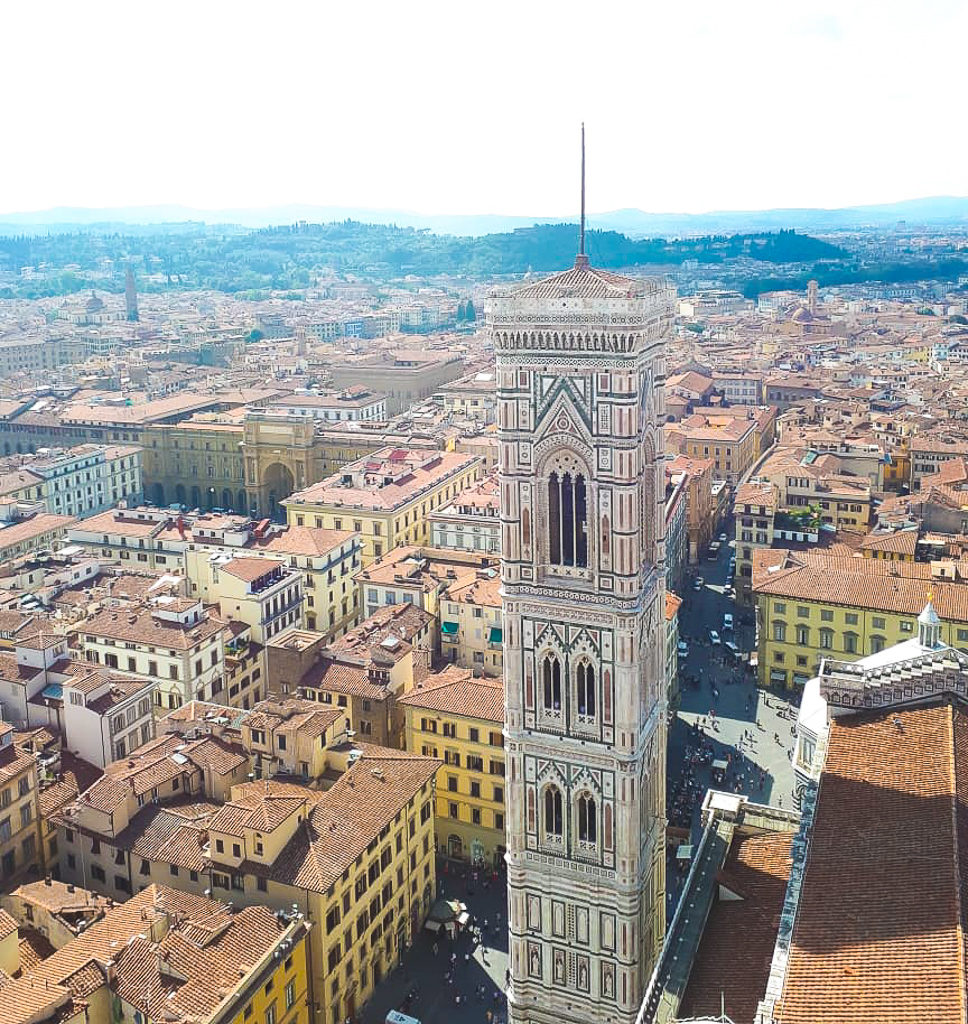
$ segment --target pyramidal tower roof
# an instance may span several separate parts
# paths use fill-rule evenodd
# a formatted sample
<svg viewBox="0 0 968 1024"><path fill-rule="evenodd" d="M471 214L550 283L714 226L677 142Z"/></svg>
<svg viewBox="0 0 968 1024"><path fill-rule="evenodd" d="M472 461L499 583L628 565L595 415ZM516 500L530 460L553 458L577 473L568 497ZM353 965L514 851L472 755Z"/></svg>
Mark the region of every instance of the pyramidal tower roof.
<svg viewBox="0 0 968 1024"><path fill-rule="evenodd" d="M530 282L513 290L512 294L515 299L544 299L567 298L626 299L641 297L652 294L667 287L664 282L651 279L633 278L593 267L589 263L587 256L579 255L573 267L535 282Z"/></svg>

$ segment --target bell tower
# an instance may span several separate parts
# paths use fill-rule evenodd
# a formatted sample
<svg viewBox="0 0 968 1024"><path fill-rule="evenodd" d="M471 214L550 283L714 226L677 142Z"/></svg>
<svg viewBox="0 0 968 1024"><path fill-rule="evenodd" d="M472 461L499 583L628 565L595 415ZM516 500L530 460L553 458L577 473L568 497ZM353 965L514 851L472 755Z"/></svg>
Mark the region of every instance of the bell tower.
<svg viewBox="0 0 968 1024"><path fill-rule="evenodd" d="M664 342L673 320L674 290L666 281L631 278L592 268L582 248L573 268L547 279L490 295L485 322L496 349L505 655L509 914L511 962L510 1019L516 1024L632 1024L664 934L665 747L664 494L660 425L663 419Z"/></svg>

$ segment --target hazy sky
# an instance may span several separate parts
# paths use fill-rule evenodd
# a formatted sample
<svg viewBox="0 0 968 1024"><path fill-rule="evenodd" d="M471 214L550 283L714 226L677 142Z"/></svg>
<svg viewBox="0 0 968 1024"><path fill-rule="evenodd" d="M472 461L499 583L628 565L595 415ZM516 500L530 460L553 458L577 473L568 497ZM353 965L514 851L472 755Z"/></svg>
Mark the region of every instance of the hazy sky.
<svg viewBox="0 0 968 1024"><path fill-rule="evenodd" d="M577 206L578 122L587 121L590 211L629 207L663 211L842 205L967 192L963 70L968 11L966 0L845 0L585 1L353 0L125 3L4 3L0 41L0 213L62 205L103 206L179 203L203 207L258 206L296 202L405 209L427 213L567 214Z"/></svg>

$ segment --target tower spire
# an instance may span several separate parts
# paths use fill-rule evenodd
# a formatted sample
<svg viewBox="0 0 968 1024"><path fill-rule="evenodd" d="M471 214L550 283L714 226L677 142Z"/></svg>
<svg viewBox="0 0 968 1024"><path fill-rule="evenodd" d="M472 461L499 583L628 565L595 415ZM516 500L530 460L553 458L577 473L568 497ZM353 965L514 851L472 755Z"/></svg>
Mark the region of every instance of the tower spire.
<svg viewBox="0 0 968 1024"><path fill-rule="evenodd" d="M585 127L583 121L581 127L581 205L579 251L575 263L576 268L583 268L588 266L589 262L585 250L586 203L585 196Z"/></svg>

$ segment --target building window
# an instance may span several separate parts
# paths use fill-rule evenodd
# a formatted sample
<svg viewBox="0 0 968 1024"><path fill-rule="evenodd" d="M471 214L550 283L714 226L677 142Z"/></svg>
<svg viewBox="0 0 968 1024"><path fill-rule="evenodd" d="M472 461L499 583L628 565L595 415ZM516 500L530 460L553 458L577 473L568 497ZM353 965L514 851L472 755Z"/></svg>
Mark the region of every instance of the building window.
<svg viewBox="0 0 968 1024"><path fill-rule="evenodd" d="M553 655L547 655L543 663L543 703L546 711L561 710L561 666L557 657Z"/></svg>
<svg viewBox="0 0 968 1024"><path fill-rule="evenodd" d="M786 637L786 625L782 622L775 622L773 628L773 639L777 642L784 642Z"/></svg>
<svg viewBox="0 0 968 1024"><path fill-rule="evenodd" d="M563 831L562 796L560 790L551 785L545 792L544 800L545 832L547 836L562 837Z"/></svg>
<svg viewBox="0 0 968 1024"><path fill-rule="evenodd" d="M848 632L844 634L844 648L845 652L855 654L858 650L858 634Z"/></svg>
<svg viewBox="0 0 968 1024"><path fill-rule="evenodd" d="M587 553L587 515L585 478L580 474L562 473L553 472L548 481L550 543L549 548L551 564L569 566L586 567L588 562Z"/></svg>
<svg viewBox="0 0 968 1024"><path fill-rule="evenodd" d="M825 649L832 649L833 645L833 631L829 629L820 629L820 648Z"/></svg>
<svg viewBox="0 0 968 1024"><path fill-rule="evenodd" d="M809 637L810 631L808 627L804 626L796 626L796 641L798 645L803 646L809 645Z"/></svg>
<svg viewBox="0 0 968 1024"><path fill-rule="evenodd" d="M871 653L877 653L884 650L885 646L885 638L878 635L873 635L871 638Z"/></svg>
<svg viewBox="0 0 968 1024"><path fill-rule="evenodd" d="M593 797L589 795L582 795L578 801L578 833L579 841L594 844L597 840L596 804Z"/></svg>
<svg viewBox="0 0 968 1024"><path fill-rule="evenodd" d="M594 717L596 713L596 699L595 674L593 666L585 660L578 664L577 675L577 703L579 715L590 717Z"/></svg>

